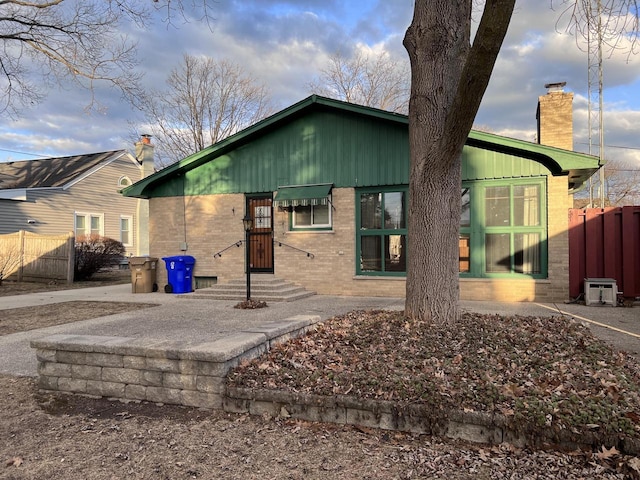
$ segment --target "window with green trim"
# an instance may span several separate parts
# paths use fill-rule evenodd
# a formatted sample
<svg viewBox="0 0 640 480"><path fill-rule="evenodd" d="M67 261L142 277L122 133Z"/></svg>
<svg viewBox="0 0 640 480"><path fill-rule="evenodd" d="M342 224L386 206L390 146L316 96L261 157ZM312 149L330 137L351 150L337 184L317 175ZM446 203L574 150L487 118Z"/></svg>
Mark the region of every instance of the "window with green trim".
<svg viewBox="0 0 640 480"><path fill-rule="evenodd" d="M357 228L357 253L359 260L357 264L357 273L365 275L379 275L402 276L406 275L407 203L407 187L391 187L383 189L361 189L356 192Z"/></svg>
<svg viewBox="0 0 640 480"><path fill-rule="evenodd" d="M545 178L514 180L496 181L464 182L462 190L462 211L460 227L460 276L483 277L521 274L541 279L547 276L547 239Z"/></svg>

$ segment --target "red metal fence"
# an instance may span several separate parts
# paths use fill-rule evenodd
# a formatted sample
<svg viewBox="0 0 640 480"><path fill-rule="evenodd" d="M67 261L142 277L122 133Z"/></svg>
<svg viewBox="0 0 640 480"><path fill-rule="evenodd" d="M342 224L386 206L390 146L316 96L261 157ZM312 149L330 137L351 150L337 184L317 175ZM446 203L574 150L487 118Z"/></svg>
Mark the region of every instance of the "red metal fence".
<svg viewBox="0 0 640 480"><path fill-rule="evenodd" d="M623 293L624 298L640 297L640 206L579 209L569 209L569 257L570 279L570 297L575 298L584 292L584 278L611 278L616 280L618 291Z"/></svg>

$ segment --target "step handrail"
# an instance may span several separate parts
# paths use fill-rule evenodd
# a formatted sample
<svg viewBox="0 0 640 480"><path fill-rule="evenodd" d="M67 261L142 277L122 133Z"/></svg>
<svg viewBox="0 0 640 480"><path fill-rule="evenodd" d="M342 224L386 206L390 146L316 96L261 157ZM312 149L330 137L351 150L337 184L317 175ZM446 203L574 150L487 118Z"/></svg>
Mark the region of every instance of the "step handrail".
<svg viewBox="0 0 640 480"><path fill-rule="evenodd" d="M219 257L221 257L224 252L234 247L234 246L239 248L244 242L244 240L240 240L238 241L233 243L229 245L229 246L218 252L213 255L214 258Z"/></svg>
<svg viewBox="0 0 640 480"><path fill-rule="evenodd" d="M279 247L285 246L292 249L306 254L306 256L312 259L316 256L312 253L293 246L281 241L274 238L272 243L276 244L277 243Z"/></svg>

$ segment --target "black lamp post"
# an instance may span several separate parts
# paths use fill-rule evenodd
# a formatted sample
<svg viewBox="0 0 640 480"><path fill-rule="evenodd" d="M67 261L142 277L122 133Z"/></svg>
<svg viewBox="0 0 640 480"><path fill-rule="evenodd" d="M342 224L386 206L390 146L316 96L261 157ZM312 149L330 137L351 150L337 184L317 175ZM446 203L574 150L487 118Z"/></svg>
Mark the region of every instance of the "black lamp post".
<svg viewBox="0 0 640 480"><path fill-rule="evenodd" d="M250 233L253 226L253 220L248 212L242 220L245 233L245 244L246 266L246 300L249 301L251 296L250 287L251 289L250 278L251 263L250 252Z"/></svg>

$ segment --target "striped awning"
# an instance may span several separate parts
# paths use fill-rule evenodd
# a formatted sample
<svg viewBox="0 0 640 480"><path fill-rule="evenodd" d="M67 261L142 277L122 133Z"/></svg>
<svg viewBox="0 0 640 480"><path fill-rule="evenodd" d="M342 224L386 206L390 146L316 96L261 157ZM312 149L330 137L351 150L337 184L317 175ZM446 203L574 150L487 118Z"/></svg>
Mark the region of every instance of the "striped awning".
<svg viewBox="0 0 640 480"><path fill-rule="evenodd" d="M333 184L322 184L320 185L288 186L279 187L274 200L274 206L279 207L318 205L327 205L329 193Z"/></svg>

